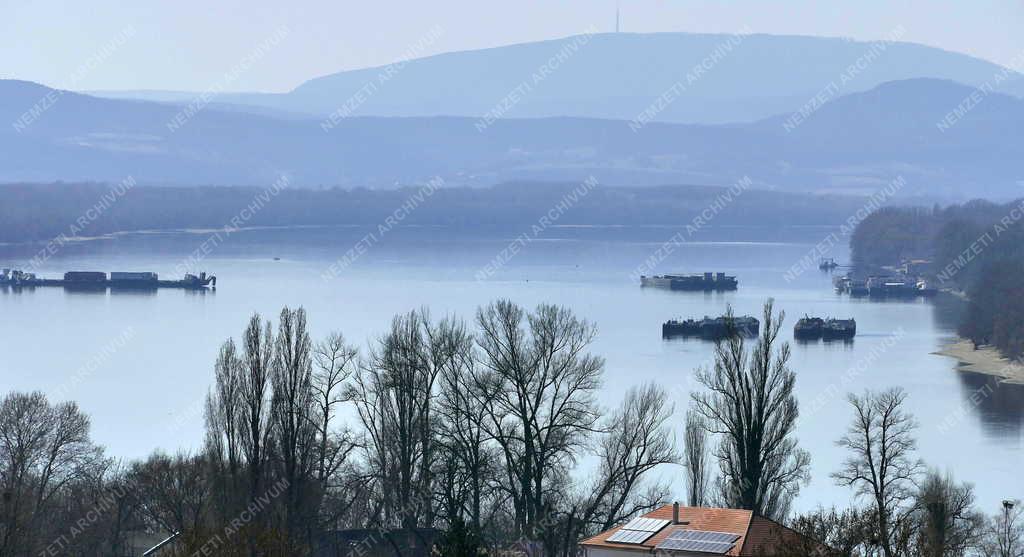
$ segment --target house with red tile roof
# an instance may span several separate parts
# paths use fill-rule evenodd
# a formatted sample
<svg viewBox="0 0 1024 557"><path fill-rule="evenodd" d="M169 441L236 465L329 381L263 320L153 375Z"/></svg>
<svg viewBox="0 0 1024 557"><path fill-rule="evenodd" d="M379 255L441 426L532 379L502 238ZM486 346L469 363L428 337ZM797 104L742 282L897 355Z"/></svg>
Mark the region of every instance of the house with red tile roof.
<svg viewBox="0 0 1024 557"><path fill-rule="evenodd" d="M750 510L695 507L683 507L675 504L664 506L623 524L581 541L579 545L585 557L628 557L644 555L673 556L710 556L715 555L736 556L789 555L794 547L818 547L821 553L826 553L824 546L805 538L795 531L769 519L755 515Z"/></svg>

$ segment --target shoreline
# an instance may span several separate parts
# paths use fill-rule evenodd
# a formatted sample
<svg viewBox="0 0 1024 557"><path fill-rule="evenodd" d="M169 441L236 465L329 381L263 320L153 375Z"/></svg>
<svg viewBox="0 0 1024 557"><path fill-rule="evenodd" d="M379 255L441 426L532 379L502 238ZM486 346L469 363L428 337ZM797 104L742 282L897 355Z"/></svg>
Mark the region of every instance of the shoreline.
<svg viewBox="0 0 1024 557"><path fill-rule="evenodd" d="M982 374L1001 379L1001 383L1024 385L1024 364L1012 361L1002 356L996 348L989 346L979 347L976 351L970 341L956 336L956 340L945 345L933 354L950 357L958 360L957 370Z"/></svg>

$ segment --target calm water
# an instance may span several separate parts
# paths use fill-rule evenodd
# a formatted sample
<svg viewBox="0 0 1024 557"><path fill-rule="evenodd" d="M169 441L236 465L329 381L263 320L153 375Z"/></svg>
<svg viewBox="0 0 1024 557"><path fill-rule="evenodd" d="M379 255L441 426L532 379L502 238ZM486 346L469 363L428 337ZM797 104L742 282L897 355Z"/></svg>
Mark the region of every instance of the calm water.
<svg viewBox="0 0 1024 557"><path fill-rule="evenodd" d="M830 276L812 268L788 282L783 273L828 233L828 229L760 230L756 228L710 229L679 247L655 269L659 272L718 270L739 275L740 291L724 294L682 293L640 288L630 274L677 230L669 228L559 228L530 243L486 281L474 276L522 231L475 231L469 235L446 229L397 229L381 239L334 280L321 278L328 266L365 235L365 230L349 228L245 231L219 243L200 265L220 278L217 292L85 293L46 288L17 292L0 289L1 391L37 389L77 401L93 419L93 436L118 457L140 457L156 449L197 448L202 438L201 401L212 381L212 364L221 341L239 334L253 311L274 317L283 305L306 307L315 337L337 329L361 347L385 331L393 314L426 305L437 315L452 313L471 318L476 307L503 296L529 307L544 301L566 305L600 327L593 351L608 360L602 404L615 405L627 387L650 380L668 386L677 405L678 425L693 387L693 369L711 362L712 345L698 341L663 341L659 325L669 317L717 315L731 303L739 314L758 315L763 301L771 296L786 314L785 337L789 340L794 320L805 313L856 318L859 331L854 343L794 345L791 366L799 375L797 386L804 416L798 431L801 444L813 453L813 478L797 507L849 503L850 491L834 486L828 474L838 468L844 454L833 445L850 418L845 392L901 386L910 391L909 406L920 422L920 455L929 463L975 483L981 505L991 512L1003 498L1024 496L1024 388L993 385L982 376L957 372L954 360L932 354L953 334L957 304L951 301L880 303L838 297L830 289ZM67 247L37 271L54 277L68 270L155 271L166 277L208 237L203 232L122 236ZM22 246L0 246L2 266L22 265L33 252ZM664 469L663 477L678 478L679 469ZM831 254L845 262L844 247Z"/></svg>

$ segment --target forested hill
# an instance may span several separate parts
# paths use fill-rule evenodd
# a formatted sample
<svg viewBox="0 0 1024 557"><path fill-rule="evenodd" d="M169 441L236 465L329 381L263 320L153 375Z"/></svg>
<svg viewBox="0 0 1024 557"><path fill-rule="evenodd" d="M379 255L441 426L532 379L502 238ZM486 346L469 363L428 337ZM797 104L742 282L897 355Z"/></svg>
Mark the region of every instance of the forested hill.
<svg viewBox="0 0 1024 557"><path fill-rule="evenodd" d="M710 186L728 184L747 174L761 187L791 191L873 193L898 177L907 180L900 197L917 195L962 202L968 194L1006 199L1018 194L1024 148L1018 133L1024 126L1024 99L992 92L977 104L978 90L949 80L915 79L884 83L868 91L838 95L819 107L815 102L762 121L725 125L668 124L647 120L660 106L655 95L627 120L573 118L393 117L281 118L192 104L182 107L160 103L105 99L50 89L31 83L0 80L0 120L13 123L0 129L0 182L118 181L131 174L142 184L265 186L284 174L294 179L294 187L355 187L394 188L396 184L420 183L442 175L451 185L486 186L515 181L581 181L592 175L602 182L623 185L697 184Z"/></svg>
<svg viewBox="0 0 1024 557"><path fill-rule="evenodd" d="M868 269L912 259L929 259L931 276L937 287L965 291L970 300L959 333L979 344L993 344L1009 357L1021 357L1024 352L1024 266L1024 199L1001 205L981 200L943 208L885 208L871 215L861 222L851 237L851 247L855 265Z"/></svg>
<svg viewBox="0 0 1024 557"><path fill-rule="evenodd" d="M679 97L659 110L655 121L706 124L743 122L796 111L831 82L841 82L843 94L866 90L885 82L925 77L947 79L977 88L1004 70L991 62L946 50L898 41L909 29L898 25L883 41L869 42L835 38L757 34L643 33L593 33L551 40L416 58L386 66L341 72L309 80L286 94L229 94L218 100L238 106L261 107L311 114L321 119L339 108L345 99L359 98L358 114L380 116L453 116L480 117L527 80L529 95L521 95L508 115L515 118L566 116L629 120L679 82L687 86L673 91ZM1020 74L1006 69L1007 77L995 89L1003 94L1018 94ZM414 38L419 45L441 38L441 29L431 28ZM546 74L539 73L557 64L557 70Z"/></svg>

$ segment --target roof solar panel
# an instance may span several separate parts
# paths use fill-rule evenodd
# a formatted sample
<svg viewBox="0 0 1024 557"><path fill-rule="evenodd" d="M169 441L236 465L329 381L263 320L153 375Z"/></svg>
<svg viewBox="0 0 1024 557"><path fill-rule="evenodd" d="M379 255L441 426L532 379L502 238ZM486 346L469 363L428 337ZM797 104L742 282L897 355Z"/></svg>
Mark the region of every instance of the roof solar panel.
<svg viewBox="0 0 1024 557"><path fill-rule="evenodd" d="M670 521L666 519L645 518L641 517L632 520L622 527L624 529L651 532L659 532L664 526L668 525Z"/></svg>
<svg viewBox="0 0 1024 557"><path fill-rule="evenodd" d="M654 535L654 532L650 532L635 530L629 530L624 528L617 531L611 536L606 539L607 542L630 544L641 544Z"/></svg>
<svg viewBox="0 0 1024 557"><path fill-rule="evenodd" d="M656 549L661 550L674 550L681 551L698 552L714 554L724 554L733 548L734 543L728 543L702 542L690 540L668 540L658 545Z"/></svg>
<svg viewBox="0 0 1024 557"><path fill-rule="evenodd" d="M730 533L698 530L685 528L680 528L673 531L668 537L670 539L686 539L702 541L729 542L734 542L741 536L734 533Z"/></svg>
<svg viewBox="0 0 1024 557"><path fill-rule="evenodd" d="M674 531L656 547L656 549L701 552L705 553L722 554L726 553L733 547L740 536L732 533L714 532L681 528Z"/></svg>
<svg viewBox="0 0 1024 557"><path fill-rule="evenodd" d="M606 539L607 542L630 544L642 544L671 522L665 519L637 518L632 520Z"/></svg>

